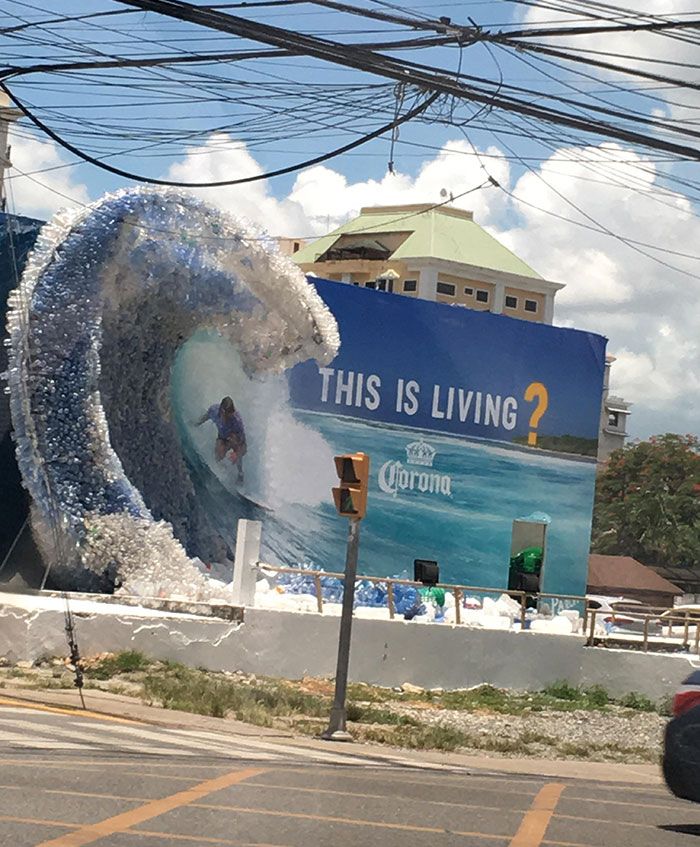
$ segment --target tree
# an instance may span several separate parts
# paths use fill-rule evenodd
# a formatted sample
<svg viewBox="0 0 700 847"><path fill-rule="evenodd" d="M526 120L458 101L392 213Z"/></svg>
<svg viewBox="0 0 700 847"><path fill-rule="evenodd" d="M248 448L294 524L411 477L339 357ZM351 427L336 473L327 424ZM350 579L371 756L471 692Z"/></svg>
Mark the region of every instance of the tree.
<svg viewBox="0 0 700 847"><path fill-rule="evenodd" d="M631 444L612 453L607 466L597 479L592 541L592 551L599 553L630 555L647 564L700 566L700 440L696 436L669 434L651 437L648 441Z"/></svg>

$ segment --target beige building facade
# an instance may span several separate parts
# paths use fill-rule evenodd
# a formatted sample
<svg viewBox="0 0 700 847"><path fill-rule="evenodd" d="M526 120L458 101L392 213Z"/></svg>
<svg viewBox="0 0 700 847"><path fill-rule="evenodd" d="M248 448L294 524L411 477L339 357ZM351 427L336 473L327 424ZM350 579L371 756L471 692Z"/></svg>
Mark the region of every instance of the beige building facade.
<svg viewBox="0 0 700 847"><path fill-rule="evenodd" d="M290 252L288 243L294 239L284 239L284 251L294 259L305 272L340 282L477 310L507 315L524 320L552 324L554 314L554 297L564 285L543 278L475 222L472 213L451 206L416 205L369 207L362 209L359 216L328 235Z"/></svg>

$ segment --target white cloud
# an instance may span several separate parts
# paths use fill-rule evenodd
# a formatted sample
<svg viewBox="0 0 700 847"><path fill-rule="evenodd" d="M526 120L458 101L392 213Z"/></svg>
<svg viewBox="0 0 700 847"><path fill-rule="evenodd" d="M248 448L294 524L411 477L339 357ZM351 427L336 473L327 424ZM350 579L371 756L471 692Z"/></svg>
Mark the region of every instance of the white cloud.
<svg viewBox="0 0 700 847"><path fill-rule="evenodd" d="M443 201L442 189L455 197L454 206L471 210L482 223L488 222L498 210L503 209L503 197L493 190L470 192L485 181L486 176L468 143L460 140L447 142L434 158L424 162L414 178L402 173L386 174L379 180L370 179L353 183L340 173L326 166L318 166L299 173L289 198L300 203L315 229L326 231L326 223L336 226L356 215L363 206L417 203L438 203ZM495 158L489 158L489 171L502 185L509 182L509 166L501 151L490 147L486 152Z"/></svg>
<svg viewBox="0 0 700 847"><path fill-rule="evenodd" d="M59 147L51 140L41 140L11 131L10 135L12 168L6 178L9 198L18 214L41 219L49 217L59 209L90 202L87 186L74 180L72 167L63 167L68 161ZM32 174L32 178L21 175L24 173Z"/></svg>
<svg viewBox="0 0 700 847"><path fill-rule="evenodd" d="M618 359L612 368L612 389L635 403L631 430L642 435L664 430L697 431L700 404L700 316L700 278L700 262L673 253L700 253L700 220L685 196L657 191L655 165L609 144L580 151L560 149L535 173L522 175L512 192L524 202L513 201L520 215L519 227L502 232L501 237L519 255L547 277L568 284L557 298L557 321L600 332L610 338L609 349ZM599 225L638 243L637 250L606 234L568 223L560 218L570 218L591 227ZM532 208L528 202L548 211L549 215ZM668 252L641 245L655 245ZM568 157L579 161L560 162Z"/></svg>
<svg viewBox="0 0 700 847"><path fill-rule="evenodd" d="M300 204L289 198L278 200L271 193L269 183L266 179L234 186L226 186L214 188L191 189L197 196L232 213L249 219L259 224L272 234L303 235L320 230L316 229L309 230L309 222ZM261 167L248 151L246 145L223 133L211 135L204 146L190 147L184 159L172 165L166 174L167 179L183 182L217 182L262 174Z"/></svg>
<svg viewBox="0 0 700 847"><path fill-rule="evenodd" d="M273 235L304 235L324 233L356 215L363 206L443 201L442 189L455 196L455 205L472 210L482 222L488 221L503 205L503 198L493 189L488 192L480 191L458 196L484 183L485 175L467 142L449 141L436 156L423 164L415 178L403 173L385 174L382 178L353 182L337 171L325 165L314 166L299 173L288 196L281 199L274 197L268 180L210 189L192 189L197 195L232 213L247 217L263 226ZM184 159L170 167L166 178L184 182L214 182L263 173L262 169L244 144L223 133L210 136L205 145L189 148ZM501 152L489 147L489 171L505 185L509 182L509 166Z"/></svg>
<svg viewBox="0 0 700 847"><path fill-rule="evenodd" d="M668 191L658 193L656 165L614 143L581 149L559 149L535 171L522 174L508 195L491 186L457 199L455 205L474 210L475 218L545 277L568 284L557 298L556 323L595 331L610 337L609 350L619 358L613 368L612 389L635 403L631 429L642 436L660 430L696 430L700 406L700 345L700 281L653 261L645 252L691 273L700 273L700 263L639 245L638 251L597 229L607 229L626 238L678 252L694 253L700 242L700 222L687 198ZM447 143L435 157L424 162L415 176L402 173L354 182L330 166L317 166L299 173L287 197L276 199L267 181L200 192L221 207L247 215L278 236L326 232L356 214L362 206L440 202L442 188L457 195L481 183L486 176L470 146L459 140ZM184 160L170 169L170 177L195 181L261 172L258 164L244 146L220 134L202 148L192 148ZM496 148L488 149L487 171L510 191L509 163ZM565 219L573 219L586 226L577 226Z"/></svg>

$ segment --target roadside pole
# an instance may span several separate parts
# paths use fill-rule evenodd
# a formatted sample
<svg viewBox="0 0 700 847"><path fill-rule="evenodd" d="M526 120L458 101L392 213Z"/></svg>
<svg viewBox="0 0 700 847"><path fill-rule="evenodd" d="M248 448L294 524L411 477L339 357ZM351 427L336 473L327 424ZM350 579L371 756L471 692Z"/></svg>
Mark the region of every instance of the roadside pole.
<svg viewBox="0 0 700 847"><path fill-rule="evenodd" d="M370 457L363 452L334 456L339 485L331 490L338 515L348 518L348 532L341 617L340 624L334 698L327 729L320 737L326 740L348 742L354 740L347 730L347 717L346 700L356 576L357 572L360 523L366 512L369 481Z"/></svg>
<svg viewBox="0 0 700 847"><path fill-rule="evenodd" d="M351 519L349 523L344 582L343 599L340 628L334 699L328 727L322 736L325 740L342 741L353 741L352 735L347 731L346 724L347 719L346 698L354 602L360 528L360 519Z"/></svg>

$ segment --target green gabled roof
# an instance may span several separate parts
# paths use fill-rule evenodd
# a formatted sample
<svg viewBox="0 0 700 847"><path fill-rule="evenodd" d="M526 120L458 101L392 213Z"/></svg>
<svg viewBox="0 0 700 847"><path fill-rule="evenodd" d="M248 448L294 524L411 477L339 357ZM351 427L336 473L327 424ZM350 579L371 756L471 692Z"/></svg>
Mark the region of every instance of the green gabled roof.
<svg viewBox="0 0 700 847"><path fill-rule="evenodd" d="M410 236L392 254L391 259L433 258L477 266L539 279L540 275L472 220L469 213L448 207L434 208L426 206L422 211L417 207L408 207L403 211L398 207L391 208L363 209L361 214L329 234L305 246L292 256L298 264L313 263L330 248L340 235L362 232L373 238L382 233L410 232Z"/></svg>

